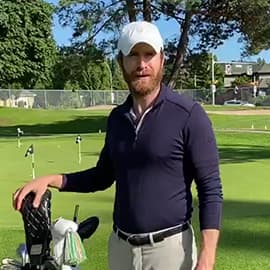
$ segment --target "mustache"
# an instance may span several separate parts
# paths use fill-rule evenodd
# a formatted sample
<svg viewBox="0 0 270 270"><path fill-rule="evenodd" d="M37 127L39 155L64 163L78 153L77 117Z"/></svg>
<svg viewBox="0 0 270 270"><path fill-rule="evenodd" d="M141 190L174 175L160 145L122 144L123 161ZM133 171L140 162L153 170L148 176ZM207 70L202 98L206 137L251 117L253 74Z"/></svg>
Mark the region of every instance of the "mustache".
<svg viewBox="0 0 270 270"><path fill-rule="evenodd" d="M153 76L153 74L152 73L148 71L149 72L141 71L135 71L131 73L131 76L134 77L140 77L149 76Z"/></svg>

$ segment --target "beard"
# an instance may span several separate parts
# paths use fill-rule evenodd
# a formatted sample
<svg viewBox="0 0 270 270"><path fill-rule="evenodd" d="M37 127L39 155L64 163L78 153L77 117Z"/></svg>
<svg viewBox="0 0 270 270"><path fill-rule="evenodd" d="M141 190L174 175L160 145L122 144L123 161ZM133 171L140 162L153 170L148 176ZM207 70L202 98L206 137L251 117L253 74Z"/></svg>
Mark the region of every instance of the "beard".
<svg viewBox="0 0 270 270"><path fill-rule="evenodd" d="M147 77L144 79L143 77L139 78L136 76L136 72L131 72L133 73L129 74L122 68L123 74L123 76L126 82L127 83L131 94L136 97L144 97L150 94L155 91L159 87L163 77L163 68L160 67L159 71L158 71L157 75L151 75Z"/></svg>

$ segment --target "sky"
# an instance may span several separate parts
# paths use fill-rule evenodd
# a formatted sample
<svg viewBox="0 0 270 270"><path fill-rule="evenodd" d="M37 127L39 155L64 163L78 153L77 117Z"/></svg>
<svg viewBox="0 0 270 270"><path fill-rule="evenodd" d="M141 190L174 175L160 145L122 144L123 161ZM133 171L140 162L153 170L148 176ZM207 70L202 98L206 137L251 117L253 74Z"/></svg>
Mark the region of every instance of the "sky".
<svg viewBox="0 0 270 270"><path fill-rule="evenodd" d="M225 41L223 45L220 46L216 49L211 51L216 55L219 61L229 62L232 61L256 61L259 57L264 59L268 63L270 63L270 50L264 51L257 55L251 57L241 58L241 49L243 46L243 44L238 42L239 36L235 35L233 37ZM60 26L56 17L54 19L53 34L56 41L57 45L66 45L70 44L70 41L72 33L72 29L68 27L64 28ZM172 37L178 32L177 26L178 25L170 22L162 21L157 23L158 28L159 27L161 34L164 39ZM46 0L51 3L57 4L58 0Z"/></svg>

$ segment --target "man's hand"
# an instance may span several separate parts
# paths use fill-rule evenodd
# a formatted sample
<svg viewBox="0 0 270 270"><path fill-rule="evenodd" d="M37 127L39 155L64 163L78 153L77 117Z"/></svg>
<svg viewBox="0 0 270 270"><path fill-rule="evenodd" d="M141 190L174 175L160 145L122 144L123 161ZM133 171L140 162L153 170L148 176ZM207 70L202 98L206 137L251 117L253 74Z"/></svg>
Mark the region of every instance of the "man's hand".
<svg viewBox="0 0 270 270"><path fill-rule="evenodd" d="M197 266L196 264L195 270L213 270L214 268L215 261L216 251L219 235L219 230L213 229L205 229L207 230L202 230L202 239L201 250L198 259Z"/></svg>
<svg viewBox="0 0 270 270"><path fill-rule="evenodd" d="M63 180L63 176L59 174L60 175L51 175L39 177L35 179L18 189L17 189L13 195L13 206L15 210L20 210L21 208L23 199L31 192L35 193L35 197L33 201L33 207L38 208L40 204L41 199L43 195L49 186L50 187L61 188Z"/></svg>

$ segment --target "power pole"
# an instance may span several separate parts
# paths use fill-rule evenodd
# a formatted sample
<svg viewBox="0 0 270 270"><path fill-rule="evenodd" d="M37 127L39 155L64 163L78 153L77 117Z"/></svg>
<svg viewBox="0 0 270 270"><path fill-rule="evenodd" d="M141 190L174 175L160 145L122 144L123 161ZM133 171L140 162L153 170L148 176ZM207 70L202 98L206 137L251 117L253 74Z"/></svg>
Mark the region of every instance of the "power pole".
<svg viewBox="0 0 270 270"><path fill-rule="evenodd" d="M211 84L212 100L212 105L215 105L215 95L216 91L215 76L214 70L215 66L214 55L212 52L211 57Z"/></svg>

